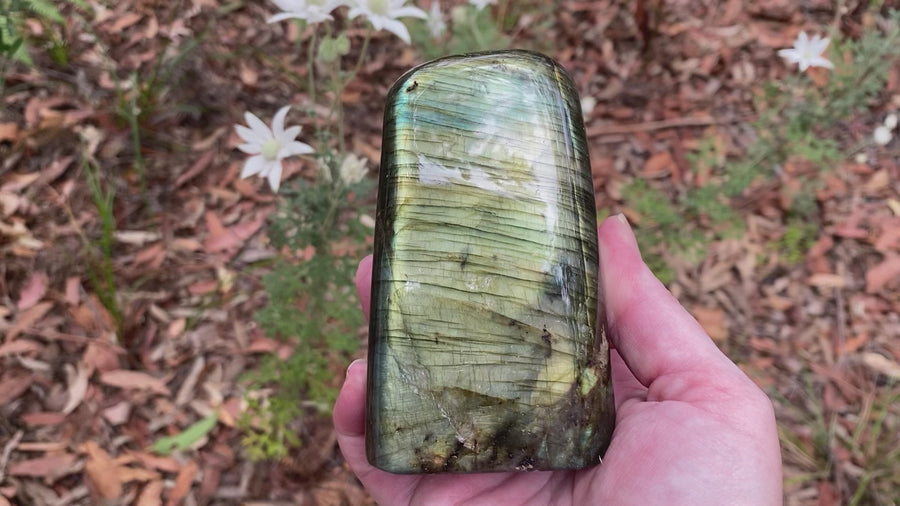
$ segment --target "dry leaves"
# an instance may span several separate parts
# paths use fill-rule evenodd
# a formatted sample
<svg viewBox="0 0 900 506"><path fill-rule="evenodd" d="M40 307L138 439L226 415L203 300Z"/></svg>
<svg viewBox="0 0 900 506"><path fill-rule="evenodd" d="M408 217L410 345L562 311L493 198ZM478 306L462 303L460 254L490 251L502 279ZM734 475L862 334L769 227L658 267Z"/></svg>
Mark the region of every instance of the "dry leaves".
<svg viewBox="0 0 900 506"><path fill-rule="evenodd" d="M101 383L111 386L126 389L148 390L157 394L170 397L171 393L163 380L142 372L129 370L114 370L100 373L100 379Z"/></svg>
<svg viewBox="0 0 900 506"><path fill-rule="evenodd" d="M42 299L46 292L49 281L48 277L45 272L35 271L26 283L19 295L19 299L17 303L17 307L20 311L30 308Z"/></svg>
<svg viewBox="0 0 900 506"><path fill-rule="evenodd" d="M87 454L87 460L85 468L93 495L96 502L106 501L119 498L123 492L123 485L117 471L116 463L105 451L91 440L81 446L81 451Z"/></svg>

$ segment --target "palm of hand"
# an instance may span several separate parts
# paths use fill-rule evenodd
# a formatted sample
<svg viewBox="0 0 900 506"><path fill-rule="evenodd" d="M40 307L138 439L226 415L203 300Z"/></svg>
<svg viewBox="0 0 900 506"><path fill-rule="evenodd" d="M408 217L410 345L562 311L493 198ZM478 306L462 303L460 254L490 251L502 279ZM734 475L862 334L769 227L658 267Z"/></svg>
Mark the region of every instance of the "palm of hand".
<svg viewBox="0 0 900 506"><path fill-rule="evenodd" d="M600 229L601 262L611 342L614 391L617 405L617 423L613 439L601 466L579 471L453 475L394 475L373 468L366 462L363 437L363 410L365 386L365 365L353 364L335 408L335 424L343 455L374 498L382 504L776 504L781 501L780 455L771 404L763 393L715 347L696 322L645 268L625 220L607 219ZM364 260L357 277L363 307L367 307L371 268L370 260Z"/></svg>

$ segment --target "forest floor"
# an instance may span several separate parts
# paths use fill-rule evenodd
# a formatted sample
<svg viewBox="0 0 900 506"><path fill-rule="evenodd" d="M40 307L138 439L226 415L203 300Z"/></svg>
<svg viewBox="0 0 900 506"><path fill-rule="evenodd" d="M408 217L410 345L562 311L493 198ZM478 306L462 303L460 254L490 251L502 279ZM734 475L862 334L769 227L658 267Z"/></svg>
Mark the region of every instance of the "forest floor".
<svg viewBox="0 0 900 506"><path fill-rule="evenodd" d="M365 504L371 502L341 458L329 416L310 406L295 424L300 443L281 459L252 460L246 451L240 419L247 406L245 373L256 369L265 353L291 354L291 342L266 335L254 316L267 300L262 278L279 252L269 243L267 220L280 199L263 180L238 178L245 159L234 127L248 110L267 121L284 104L327 117L326 95L314 103L304 89L310 31L289 23L265 24L276 7L267 1L128 1L61 7L66 24L23 20L34 64L5 62L0 112L0 504ZM852 119L816 126L816 135L836 139L847 154L826 170L799 155L770 168L727 203L740 216L740 233L710 241L699 255L680 255L662 243L647 248L666 264L666 283L717 343L771 398L776 408L783 454L786 505L897 504L900 485L900 139L873 145L871 132L900 107L900 68L894 59L883 86ZM510 18L507 45L538 49L557 59L571 74L582 99L600 216L623 211L640 234L655 224L631 198L636 179L673 199L722 176L714 168L748 153L763 85L800 73L776 55L803 30L855 39L884 25L888 1L767 0L561 1L550 7L533 2L500 2L491 12ZM369 163L368 180L377 180L384 103L389 88L400 75L426 58L425 50L378 31L356 78L341 92L346 146ZM366 328L359 326L357 352L329 354L330 388L338 387L350 358L366 356ZM314 180L318 168L309 158L286 159L283 180ZM798 191L809 197L813 209L799 226L790 209ZM189 443L177 451L156 451L161 438L186 434ZM347 29L353 59L366 35L359 20ZM290 123L305 125L299 140L312 143L312 119L291 112ZM833 76L824 69L810 69L810 85L824 87ZM698 170L697 153L712 145L718 159ZM145 105L138 115L123 113L123 106L140 99ZM375 192L354 197L371 214ZM371 247L371 230L358 255Z"/></svg>

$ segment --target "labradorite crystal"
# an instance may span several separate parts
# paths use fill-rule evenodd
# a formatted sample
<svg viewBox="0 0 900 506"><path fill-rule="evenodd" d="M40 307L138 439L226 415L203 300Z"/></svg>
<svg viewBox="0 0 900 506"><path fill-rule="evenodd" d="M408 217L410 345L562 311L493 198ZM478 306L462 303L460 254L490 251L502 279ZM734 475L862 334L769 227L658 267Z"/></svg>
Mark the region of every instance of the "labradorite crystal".
<svg viewBox="0 0 900 506"><path fill-rule="evenodd" d="M596 464L610 441L614 420L608 346L598 304L598 255L595 208L587 148L577 95L567 74L557 63L537 53L513 51L444 58L421 66L402 76L389 93L385 114L373 274L367 405L367 452L370 462L383 470L400 473L576 469Z"/></svg>

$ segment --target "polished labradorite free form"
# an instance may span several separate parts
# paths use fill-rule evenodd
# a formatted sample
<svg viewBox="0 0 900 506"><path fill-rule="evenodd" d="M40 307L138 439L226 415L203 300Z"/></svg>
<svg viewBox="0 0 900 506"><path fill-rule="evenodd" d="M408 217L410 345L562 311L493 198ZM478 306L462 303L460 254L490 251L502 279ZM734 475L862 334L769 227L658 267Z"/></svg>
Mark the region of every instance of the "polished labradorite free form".
<svg viewBox="0 0 900 506"><path fill-rule="evenodd" d="M516 51L445 58L421 66L404 75L390 91L386 108L378 204L371 316L367 410L367 452L370 462L383 470L400 473L576 469L596 464L609 443L614 417L608 350L602 315L598 315L598 258L595 208L587 149L577 95L566 72L552 60L535 53Z"/></svg>

